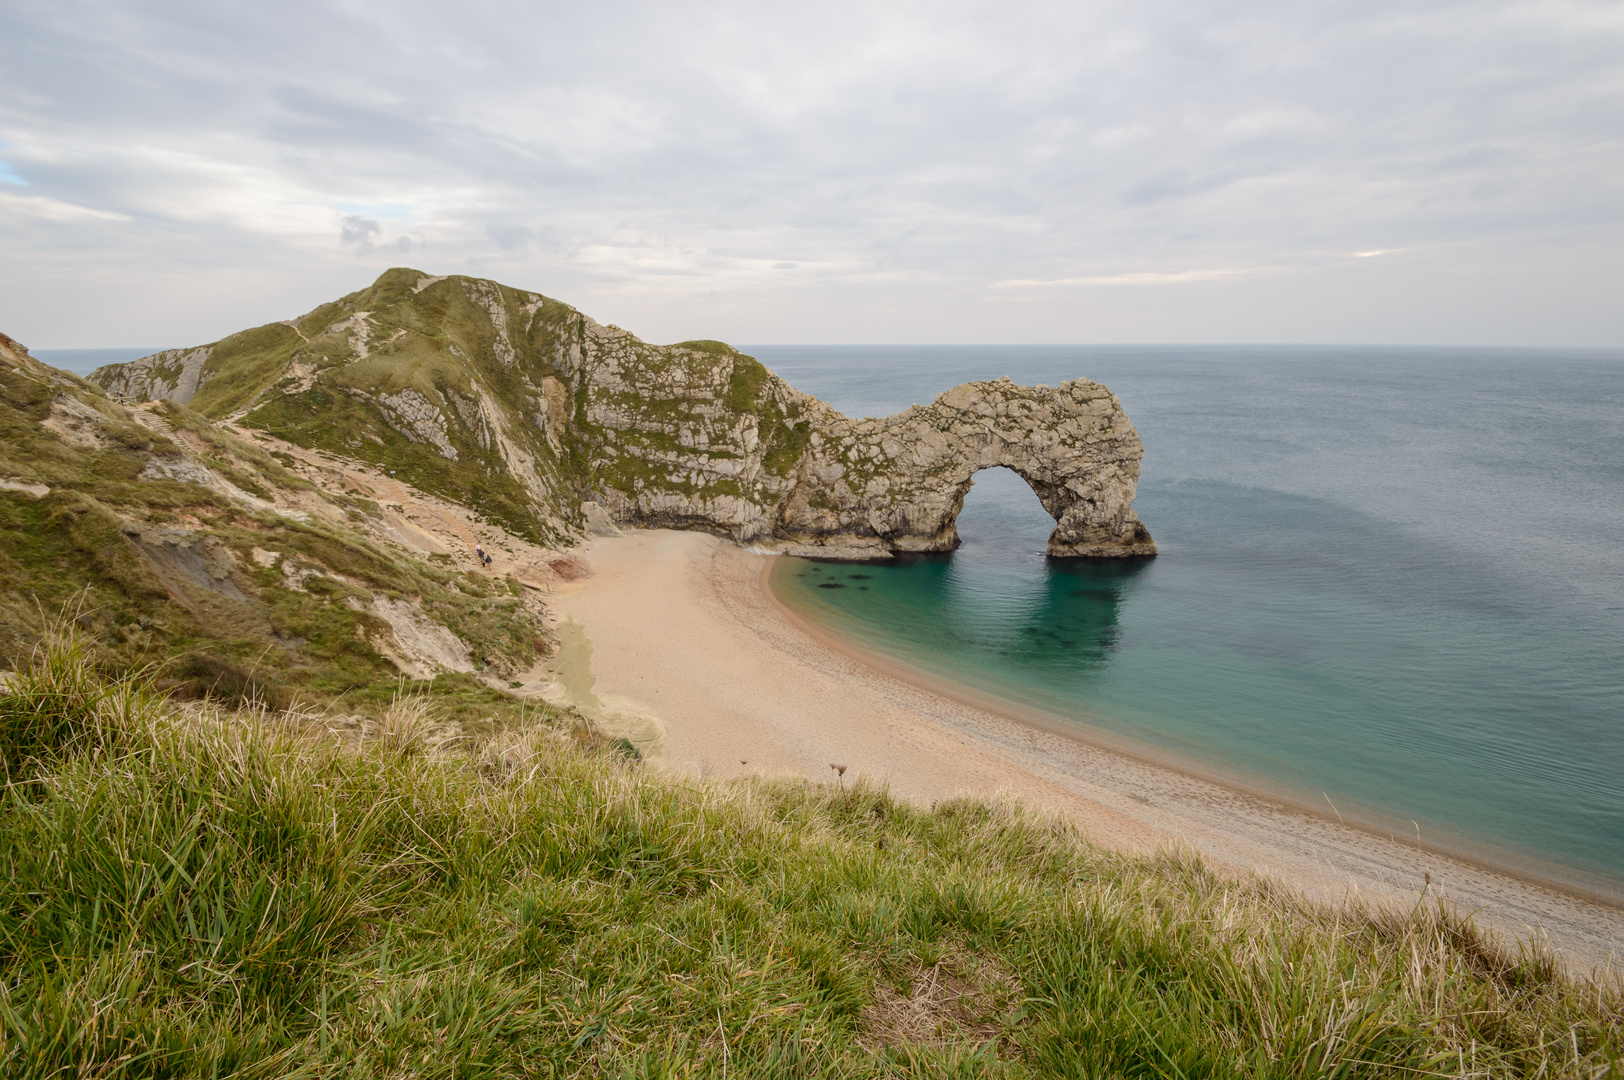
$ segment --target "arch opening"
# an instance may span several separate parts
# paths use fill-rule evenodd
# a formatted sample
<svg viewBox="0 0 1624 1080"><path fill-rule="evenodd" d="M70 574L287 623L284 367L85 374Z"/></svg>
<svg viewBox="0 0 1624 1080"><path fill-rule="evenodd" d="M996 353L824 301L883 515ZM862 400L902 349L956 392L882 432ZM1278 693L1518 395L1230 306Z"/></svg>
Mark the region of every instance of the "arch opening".
<svg viewBox="0 0 1624 1080"><path fill-rule="evenodd" d="M955 533L955 550L973 557L981 555L1042 555L1057 524L1056 518L1044 505L1035 486L1012 468L1001 464L980 468L970 476L963 499L950 523Z"/></svg>

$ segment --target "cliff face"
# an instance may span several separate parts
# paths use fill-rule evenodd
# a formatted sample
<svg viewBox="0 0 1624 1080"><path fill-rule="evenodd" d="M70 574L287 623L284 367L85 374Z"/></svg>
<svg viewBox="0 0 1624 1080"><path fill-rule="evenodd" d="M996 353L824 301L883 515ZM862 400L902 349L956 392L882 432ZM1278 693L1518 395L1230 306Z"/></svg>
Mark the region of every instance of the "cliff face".
<svg viewBox="0 0 1624 1080"><path fill-rule="evenodd" d="M805 553L873 558L897 552L950 550L957 542L954 522L975 470L1005 465L1026 478L1057 522L1048 550L1056 556L1151 554L1156 549L1131 509L1143 447L1115 397L1099 385L1080 379L1053 389L998 382L966 384L896 416L855 421L790 386L753 359L715 341L656 347L548 298L485 281L395 269L371 287L284 324L272 324L199 348L175 351L96 372L95 381L123 397L177 401L215 419L232 418L303 446L356 457L396 472L409 483L486 512L511 530L544 543L567 543L599 510L614 525L702 528L737 539Z"/></svg>
<svg viewBox="0 0 1624 1080"><path fill-rule="evenodd" d="M843 418L817 426L798 471L797 482L778 511L774 534L809 544L858 544L893 551L945 551L957 546L955 521L977 470L1005 466L1027 481L1058 525L1047 543L1050 556L1117 556L1154 554L1154 543L1132 510L1143 445L1116 398L1102 386L1082 378L1054 388L1017 386L1006 380L964 384L939 396L932 404L886 418L851 421Z"/></svg>

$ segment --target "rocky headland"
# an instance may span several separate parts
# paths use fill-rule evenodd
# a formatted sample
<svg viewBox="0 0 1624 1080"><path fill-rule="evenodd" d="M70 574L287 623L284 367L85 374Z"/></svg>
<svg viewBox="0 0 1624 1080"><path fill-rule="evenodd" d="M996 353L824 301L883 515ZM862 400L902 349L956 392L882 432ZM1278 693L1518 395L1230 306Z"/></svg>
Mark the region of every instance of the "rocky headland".
<svg viewBox="0 0 1624 1080"><path fill-rule="evenodd" d="M853 558L886 558L897 552L947 551L958 545L954 523L976 470L1003 465L1023 476L1057 523L1047 549L1052 556L1125 556L1154 554L1155 544L1132 510L1143 445L1110 390L1082 378L1053 388L996 381L966 384L892 417L853 420L783 381L751 357L714 340L657 347L547 297L468 277L432 277L405 268L387 271L369 288L295 319L97 371L94 381L126 401L165 400L305 446L366 460L424 489L481 510L536 543L566 544L587 528L660 527L700 529L778 550Z"/></svg>
<svg viewBox="0 0 1624 1080"><path fill-rule="evenodd" d="M276 701L355 701L386 693L400 675L460 686L472 714L509 690L556 648L544 596L584 570L572 553L586 536L642 527L700 530L760 549L860 560L955 548L955 521L977 470L1003 465L1025 478L1057 523L1047 549L1054 556L1133 556L1156 550L1132 508L1143 446L1113 394L1083 378L1052 388L999 380L962 385L894 416L854 420L791 386L754 359L718 341L652 345L547 297L468 277L433 277L405 268L387 271L369 287L296 318L99 370L88 380L42 365L10 338L0 338L0 663L15 660L64 609L92 634L110 668L162 663L176 688Z"/></svg>

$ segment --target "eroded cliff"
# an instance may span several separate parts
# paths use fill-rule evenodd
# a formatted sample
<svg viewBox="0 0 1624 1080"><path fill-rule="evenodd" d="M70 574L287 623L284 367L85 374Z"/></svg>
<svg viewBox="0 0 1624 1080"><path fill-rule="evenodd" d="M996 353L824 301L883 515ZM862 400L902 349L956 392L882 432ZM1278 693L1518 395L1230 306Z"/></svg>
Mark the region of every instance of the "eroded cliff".
<svg viewBox="0 0 1624 1080"><path fill-rule="evenodd" d="M1143 446L1109 390L1082 378L1052 388L999 381L966 384L892 417L853 420L783 381L754 359L716 341L654 346L549 298L474 278L429 276L405 268L387 271L373 286L296 319L97 372L95 381L123 397L175 401L216 419L230 418L296 443L364 459L426 490L481 509L512 530L545 543L567 543L595 516L612 525L699 528L779 549L856 558L886 557L896 552L950 550L958 542L954 522L976 470L1003 465L1025 478L1057 523L1048 548L1055 556L1122 556L1154 553L1154 544L1132 509Z"/></svg>

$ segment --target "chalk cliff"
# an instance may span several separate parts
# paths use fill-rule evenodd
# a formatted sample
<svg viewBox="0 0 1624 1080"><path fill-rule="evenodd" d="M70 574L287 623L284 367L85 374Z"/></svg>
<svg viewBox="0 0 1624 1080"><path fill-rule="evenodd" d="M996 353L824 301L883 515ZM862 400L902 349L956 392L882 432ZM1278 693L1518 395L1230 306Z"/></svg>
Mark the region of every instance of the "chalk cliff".
<svg viewBox="0 0 1624 1080"><path fill-rule="evenodd" d="M952 549L958 541L954 523L976 470L1004 466L1025 478L1056 522L1048 553L1058 556L1152 555L1155 545L1132 509L1143 446L1116 398L1105 387L1081 378L1054 388L1017 386L1006 380L966 384L892 417L854 420L784 382L752 358L716 341L654 346L554 300L480 279L430 276L401 267L384 273L373 286L293 320L97 372L94 381L124 398L172 400L215 419L229 418L299 444L353 456L399 472L400 479L482 510L516 532L544 543L567 543L589 525L699 528L782 550L860 558Z"/></svg>

